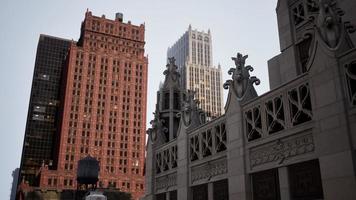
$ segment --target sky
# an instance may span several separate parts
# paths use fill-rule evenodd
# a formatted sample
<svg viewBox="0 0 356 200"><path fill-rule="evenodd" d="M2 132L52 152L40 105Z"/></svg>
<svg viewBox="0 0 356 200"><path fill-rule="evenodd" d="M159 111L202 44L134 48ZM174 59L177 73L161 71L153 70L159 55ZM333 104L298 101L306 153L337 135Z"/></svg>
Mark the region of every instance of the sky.
<svg viewBox="0 0 356 200"><path fill-rule="evenodd" d="M115 13L120 12L124 14L124 22L130 20L132 24L138 25L144 23L146 28L145 37L146 42L145 51L149 58L148 85L147 121L151 120L154 109L156 93L160 82L164 78L162 74L166 64L166 51L188 28L190 23L194 29L206 31L210 29L212 35L213 55L214 66L221 65L224 81L231 78L227 73L228 69L235 65L231 59L238 52L250 55L245 64L253 66L255 70L250 74L259 77L262 83L255 88L260 95L269 90L267 61L279 53L279 45L276 14L275 10L278 0L174 0L75 0L62 0L58 1L38 0L0 0L0 7L0 136L0 150L2 162L0 166L0 196L7 198L10 194L12 179L12 172L15 168L19 167L28 108L37 44L40 33L63 38L77 40L79 36L81 23L84 18L85 11L89 9L95 15L100 16L104 13L108 19L114 19ZM226 100L227 93L225 90L224 96Z"/></svg>

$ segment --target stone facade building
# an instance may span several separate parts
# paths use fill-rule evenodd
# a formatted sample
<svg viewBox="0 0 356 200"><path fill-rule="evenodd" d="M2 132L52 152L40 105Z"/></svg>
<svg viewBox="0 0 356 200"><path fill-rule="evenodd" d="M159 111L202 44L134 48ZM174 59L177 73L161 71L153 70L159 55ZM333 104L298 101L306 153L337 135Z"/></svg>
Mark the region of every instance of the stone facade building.
<svg viewBox="0 0 356 200"><path fill-rule="evenodd" d="M356 43L355 28L350 22L356 22L356 2L352 0L337 1L319 0L279 0L276 7L281 49L281 54L268 61L271 91L258 96L254 88L254 84L259 85L259 79L249 75L253 68L246 63L247 56L240 54L233 58L236 66L228 71L233 77L224 84L224 88L229 90L224 115L209 122L204 122L204 114L198 109L191 92L180 89L179 85L174 81L178 75L172 58L167 66L165 83L158 93L156 112L149 134L146 163L146 191L145 200L188 200L225 200L252 199L256 200L321 199L342 199L349 200L356 199L356 83ZM169 114L170 118L165 118Z"/></svg>
<svg viewBox="0 0 356 200"><path fill-rule="evenodd" d="M144 41L145 26L123 22L122 14L118 13L115 20L108 19L104 16L98 17L87 11L81 27L81 34L78 41L66 41L41 36L38 51L28 119L28 125L26 129L21 166L20 187L26 191L30 188L44 190L75 190L79 187L76 180L77 174L77 164L79 160L89 155L100 161L99 187L103 188L112 187L132 194L134 200L143 195L144 187L144 168L146 120L147 82L148 59L144 54ZM51 131L42 130L40 126L30 126L35 123L40 124ZM49 45L42 45L42 40L48 41ZM26 198L24 191L18 198ZM37 88L43 89L43 93L37 92Z"/></svg>
<svg viewBox="0 0 356 200"><path fill-rule="evenodd" d="M213 118L219 116L223 113L223 95L221 67L220 66L216 67L213 66L212 43L212 38L210 30L206 33L202 31L195 30L194 31L190 25L188 29L183 35L172 47L168 48L167 55L168 58L173 57L176 59L176 64L181 75L180 80L184 89L195 91L197 99L200 101L199 107L203 109L207 114L209 118Z"/></svg>

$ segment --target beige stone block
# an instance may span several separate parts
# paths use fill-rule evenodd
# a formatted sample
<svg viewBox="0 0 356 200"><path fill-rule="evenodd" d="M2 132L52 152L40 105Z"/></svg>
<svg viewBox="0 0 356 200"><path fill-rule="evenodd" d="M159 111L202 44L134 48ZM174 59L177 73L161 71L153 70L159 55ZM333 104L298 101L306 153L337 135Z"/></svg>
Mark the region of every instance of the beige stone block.
<svg viewBox="0 0 356 200"><path fill-rule="evenodd" d="M315 87L314 91L315 95L315 102L317 107L322 107L330 104L336 101L336 99L335 84L333 80L328 80L330 81L326 82L323 84L316 87Z"/></svg>
<svg viewBox="0 0 356 200"><path fill-rule="evenodd" d="M229 184L229 194L246 193L249 191L249 181L247 182L245 181L249 180L248 177L250 175L238 175L236 176L229 176L228 182Z"/></svg>
<svg viewBox="0 0 356 200"><path fill-rule="evenodd" d="M324 156L319 157L320 166L321 172L321 176L323 181L325 180L339 178L351 176L349 177L355 177L353 165L352 160L352 156L350 151L345 151L340 153Z"/></svg>
<svg viewBox="0 0 356 200"><path fill-rule="evenodd" d="M189 190L188 192L189 188L185 187L182 187L178 189L177 194L179 200L188 200L189 198Z"/></svg>
<svg viewBox="0 0 356 200"><path fill-rule="evenodd" d="M268 63L269 80L270 88L271 90L277 87L281 84L280 63L279 65L279 56L275 56L275 57L269 60Z"/></svg>
<svg viewBox="0 0 356 200"><path fill-rule="evenodd" d="M319 121L320 125L320 131L322 132L339 127L340 125L340 121L343 121L339 118L344 117L339 115L335 115L333 116L332 116L322 119Z"/></svg>
<svg viewBox="0 0 356 200"><path fill-rule="evenodd" d="M229 159L228 162L228 170L229 176L234 176L243 175L245 172L244 165L244 161L243 157L239 156L240 157L234 157Z"/></svg>
<svg viewBox="0 0 356 200"><path fill-rule="evenodd" d="M313 115L315 120L323 119L334 115L341 114L342 114L344 109L343 108L343 102L341 101L339 101L334 103L323 107L317 106L316 107L318 108L313 108L314 112Z"/></svg>
<svg viewBox="0 0 356 200"><path fill-rule="evenodd" d="M320 134L315 135L316 151L317 155L328 155L334 153L342 152L348 149L349 149L349 145L348 138L346 132L347 131L346 127L337 127L339 128L330 129L327 131L323 132Z"/></svg>
<svg viewBox="0 0 356 200"><path fill-rule="evenodd" d="M356 189L355 176L347 176L349 177L345 177L334 179L323 181L323 185L324 199L327 200L352 200L356 199Z"/></svg>
<svg viewBox="0 0 356 200"><path fill-rule="evenodd" d="M241 138L242 138L242 123L240 122L236 123L231 123L227 124L226 129L227 127L228 140L231 141L237 140Z"/></svg>

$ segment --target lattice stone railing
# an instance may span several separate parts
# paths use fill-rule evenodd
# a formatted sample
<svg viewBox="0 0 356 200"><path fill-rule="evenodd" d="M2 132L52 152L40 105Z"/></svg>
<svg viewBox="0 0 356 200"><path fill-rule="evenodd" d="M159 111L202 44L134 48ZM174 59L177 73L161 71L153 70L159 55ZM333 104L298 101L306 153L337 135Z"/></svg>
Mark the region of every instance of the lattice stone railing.
<svg viewBox="0 0 356 200"><path fill-rule="evenodd" d="M349 64L345 65L345 76L347 84L347 87L349 95L349 99L350 103L352 106L356 106L356 60L355 60ZM354 54L356 54L355 52Z"/></svg>
<svg viewBox="0 0 356 200"><path fill-rule="evenodd" d="M225 151L227 148L227 137L225 123L225 117L223 116L208 123L202 128L195 130L189 134L189 157L190 161L194 161L202 159L213 155L217 153Z"/></svg>
<svg viewBox="0 0 356 200"><path fill-rule="evenodd" d="M277 133L312 120L313 117L312 112L309 84L307 80L307 74L292 81L249 102L243 105L243 109L245 130L245 136L248 141L252 141L269 136L269 135Z"/></svg>
<svg viewBox="0 0 356 200"><path fill-rule="evenodd" d="M156 162L156 173L159 174L163 172L168 171L177 167L177 146L176 142L173 142L169 144L162 147L157 150L155 158Z"/></svg>

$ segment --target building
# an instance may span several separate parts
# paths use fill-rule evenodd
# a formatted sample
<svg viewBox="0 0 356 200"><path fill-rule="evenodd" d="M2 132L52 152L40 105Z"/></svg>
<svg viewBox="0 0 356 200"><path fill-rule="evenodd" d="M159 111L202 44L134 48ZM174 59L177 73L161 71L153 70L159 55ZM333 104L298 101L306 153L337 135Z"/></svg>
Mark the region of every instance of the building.
<svg viewBox="0 0 356 200"><path fill-rule="evenodd" d="M29 106L26 126L22 154L20 176L20 181L21 183L23 176L30 185L38 185L37 172L42 165L42 163L46 163L52 169L56 156L55 142L58 134L58 129L60 118L60 91L63 71L64 71L66 62L65 60L71 41L46 35L40 35L37 50Z"/></svg>
<svg viewBox="0 0 356 200"><path fill-rule="evenodd" d="M65 51L65 65L61 78L61 85L55 88L60 95L59 101L55 103L59 105L59 118L50 123L58 123L55 132L51 135L55 140L46 148L54 154L53 159L40 159L39 163L34 170L34 181L29 181L26 176L22 176L22 183L34 187L51 190L77 189L76 177L78 160L89 155L100 160L99 187L103 188L112 187L131 193L134 199L138 199L143 194L144 188L143 168L144 169L146 105L147 99L147 69L148 59L144 55L144 36L145 26L142 24L138 26L134 25L129 21L124 24L122 13L116 14L115 20L106 19L104 15L100 17L93 16L91 12L87 11L81 27L81 35L77 42L72 41L68 43L69 50ZM46 115L33 115L37 118L47 120ZM48 79L47 75L51 69L45 67L44 77ZM23 161L27 158L27 154L23 154ZM29 120L34 120L31 114ZM46 51L51 52L52 48Z"/></svg>
<svg viewBox="0 0 356 200"><path fill-rule="evenodd" d="M15 168L17 169L13 170L12 174L13 180L11 189L10 200L15 200L16 198L17 185L18 181L19 173L19 168Z"/></svg>
<svg viewBox="0 0 356 200"><path fill-rule="evenodd" d="M100 199L101 195L100 196L94 195L96 194L100 194L104 195L106 198L106 200L131 200L131 194L129 193L123 192L118 189L112 188L101 188L94 191L84 191L66 190L68 189L62 190L50 189L42 190L38 188L36 188L29 191L26 194L26 199L29 200L53 200L51 199L58 200L56 199L65 200L77 200L75 199L85 200L89 199L89 200L93 199L97 200L102 200L102 198ZM95 194L89 197L88 198L89 193L93 193Z"/></svg>
<svg viewBox="0 0 356 200"><path fill-rule="evenodd" d="M350 23L356 21L355 9L356 2L352 0L340 1L279 0L276 8L281 49L281 53L268 61L271 91L258 96L254 87L260 83L259 79L249 74L253 68L246 63L247 56L238 53L233 59L236 68L229 69L233 77L224 84L224 88L228 90L228 97L225 106L225 114L208 122L204 122L204 118L195 101L191 92L181 91L189 95L184 98L176 98L171 94L161 96L176 83L169 82L171 74L179 74L178 71L166 73L165 84L169 86L161 88L158 94L155 116L148 134L146 166L146 190L144 199L166 200L179 199L203 200L252 199L256 200L323 199L356 199L356 154L356 88L356 47L356 28ZM179 119L175 119L176 123L168 123L164 116L167 111L163 105L174 105L177 100L181 100ZM169 69L176 69L174 60L170 60ZM177 135L167 139L167 135Z"/></svg>
<svg viewBox="0 0 356 200"><path fill-rule="evenodd" d="M167 55L168 58L173 57L176 59L176 65L178 66L181 76L181 80L183 88L197 92L196 93L196 97L200 102L199 106L207 113L209 118L213 118L219 116L223 113L223 105L222 78L220 64L217 68L213 66L212 48L212 39L210 29L206 34L202 31L193 30L190 25L188 29L183 35L172 47L168 48Z"/></svg>

